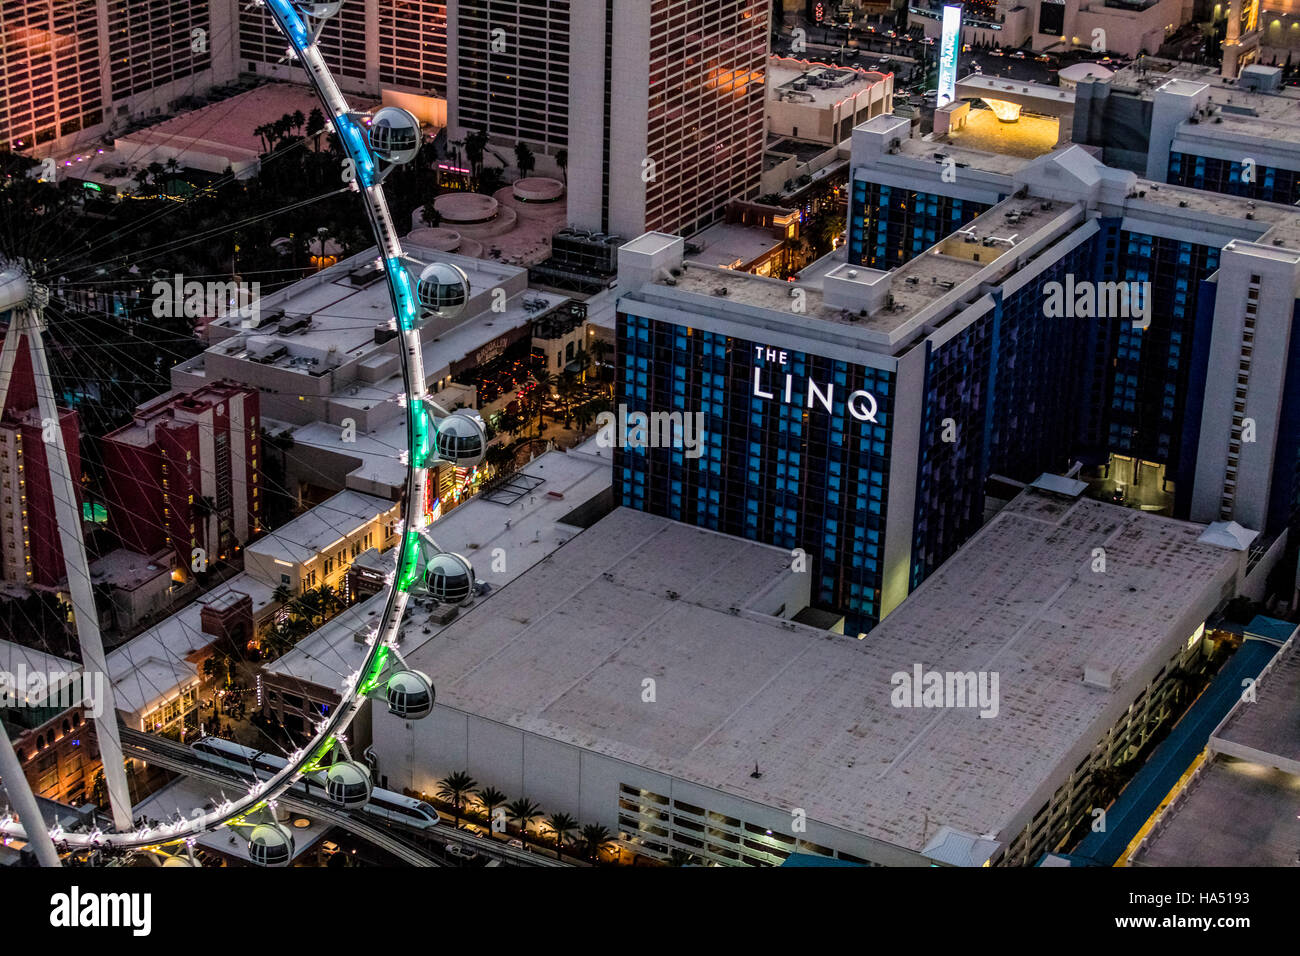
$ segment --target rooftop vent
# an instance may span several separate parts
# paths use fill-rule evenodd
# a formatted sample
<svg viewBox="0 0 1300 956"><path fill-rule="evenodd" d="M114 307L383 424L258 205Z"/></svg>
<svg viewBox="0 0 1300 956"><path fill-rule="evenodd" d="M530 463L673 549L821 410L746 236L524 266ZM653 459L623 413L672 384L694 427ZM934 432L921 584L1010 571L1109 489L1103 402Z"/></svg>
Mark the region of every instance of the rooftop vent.
<svg viewBox="0 0 1300 956"><path fill-rule="evenodd" d="M1115 665L1096 662L1087 662L1084 667L1083 682L1086 686L1092 687L1107 691L1115 690L1117 675Z"/></svg>

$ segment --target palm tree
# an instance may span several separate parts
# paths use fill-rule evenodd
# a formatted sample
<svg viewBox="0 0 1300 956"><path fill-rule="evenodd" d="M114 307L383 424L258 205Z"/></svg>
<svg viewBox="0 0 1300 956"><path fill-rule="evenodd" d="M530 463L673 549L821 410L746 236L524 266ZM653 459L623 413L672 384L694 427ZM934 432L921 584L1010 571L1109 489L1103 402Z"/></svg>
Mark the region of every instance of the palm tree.
<svg viewBox="0 0 1300 956"><path fill-rule="evenodd" d="M521 840L526 844L528 839L527 828L532 822L542 816L542 811L539 805L524 796L506 805L507 816L519 826Z"/></svg>
<svg viewBox="0 0 1300 956"><path fill-rule="evenodd" d="M92 784L90 797L90 801L94 804L102 807L106 805L108 801L108 791L106 782L102 770L96 772Z"/></svg>
<svg viewBox="0 0 1300 956"><path fill-rule="evenodd" d="M458 170L462 168L462 152L465 146L465 140L447 140L447 149L448 157L451 161L454 168ZM440 174L438 181L439 186L443 186L443 179Z"/></svg>
<svg viewBox="0 0 1300 956"><path fill-rule="evenodd" d="M282 656L293 647L296 641L292 619L271 624L260 643L263 654L267 660L275 660Z"/></svg>
<svg viewBox="0 0 1300 956"><path fill-rule="evenodd" d="M273 140L273 148L278 148L283 140L288 134L291 124L291 119L289 115L285 114L281 118L276 120L271 124L271 128Z"/></svg>
<svg viewBox="0 0 1300 956"><path fill-rule="evenodd" d="M476 191L486 195L492 195L505 185L504 172L503 168L494 166L490 167L483 166L480 170L475 187Z"/></svg>
<svg viewBox="0 0 1300 956"><path fill-rule="evenodd" d="M305 126L306 135L312 138L314 151L319 152L320 146L320 134L324 131L326 124L322 111L318 108L313 108L308 115Z"/></svg>
<svg viewBox="0 0 1300 956"><path fill-rule="evenodd" d="M605 826L597 824L589 824L582 827L581 832L581 840L585 847L588 859L594 862L598 860L600 850L612 841L611 834Z"/></svg>
<svg viewBox="0 0 1300 956"><path fill-rule="evenodd" d="M567 149L560 149L556 155L555 160L561 171L563 182L567 185L567 176L568 154Z"/></svg>
<svg viewBox="0 0 1300 956"><path fill-rule="evenodd" d="M585 432L589 426L593 423L596 414L592 408L592 402L585 402L574 411L574 423L580 432Z"/></svg>
<svg viewBox="0 0 1300 956"><path fill-rule="evenodd" d="M164 168L168 175L167 192L170 196L171 191L172 181L179 174L181 167L178 161L175 157L170 157L164 164Z"/></svg>
<svg viewBox="0 0 1300 956"><path fill-rule="evenodd" d="M565 427L569 426L573 413L573 407L575 400L581 396L583 389L576 376L566 373L561 377L558 388L559 395L565 409Z"/></svg>
<svg viewBox="0 0 1300 956"><path fill-rule="evenodd" d="M507 795L493 787L487 786L477 790L474 794L478 802L483 809L489 828L493 829L493 811L507 802Z"/></svg>
<svg viewBox="0 0 1300 956"><path fill-rule="evenodd" d="M468 133L464 141L466 154L469 164L471 181L477 184L479 180L483 167L484 156L487 144L487 135L479 130Z"/></svg>
<svg viewBox="0 0 1300 956"><path fill-rule="evenodd" d="M514 460L515 456L513 452L502 444L493 444L488 447L485 456L486 463L499 473L504 471Z"/></svg>
<svg viewBox="0 0 1300 956"><path fill-rule="evenodd" d="M322 615L322 622L331 617L345 606L342 595L334 586L324 583L317 589Z"/></svg>
<svg viewBox="0 0 1300 956"><path fill-rule="evenodd" d="M569 834L578 829L578 821L566 813L555 813L545 821L545 826L553 832L555 841L557 860L562 858L562 848L566 838Z"/></svg>
<svg viewBox="0 0 1300 956"><path fill-rule="evenodd" d="M313 626L322 615L321 595L317 589L308 589L295 599L292 605L293 616L301 616L308 624Z"/></svg>
<svg viewBox="0 0 1300 956"><path fill-rule="evenodd" d="M535 157L531 149L527 143L520 142L516 144L514 149L517 167L521 178L526 178L535 167Z"/></svg>
<svg viewBox="0 0 1300 956"><path fill-rule="evenodd" d="M206 658L203 665L203 674L216 682L225 683L228 679L231 661L226 655L218 653Z"/></svg>
<svg viewBox="0 0 1300 956"><path fill-rule="evenodd" d="M466 771L457 771L442 780L436 791L438 797L451 803L454 810L455 823L459 825L464 798L471 793L478 783Z"/></svg>

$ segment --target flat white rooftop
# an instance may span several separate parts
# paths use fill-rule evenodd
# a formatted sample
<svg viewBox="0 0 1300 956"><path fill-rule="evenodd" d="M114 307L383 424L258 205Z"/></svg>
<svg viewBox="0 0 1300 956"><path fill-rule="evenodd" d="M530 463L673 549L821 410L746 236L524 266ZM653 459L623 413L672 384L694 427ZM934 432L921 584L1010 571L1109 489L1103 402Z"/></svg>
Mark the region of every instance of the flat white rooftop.
<svg viewBox="0 0 1300 956"><path fill-rule="evenodd" d="M773 237L771 227L748 226L739 224L717 223L701 231L688 241L701 247L701 251L693 256L695 260L708 265L726 268L740 268L756 258L772 250L785 240Z"/></svg>
<svg viewBox="0 0 1300 956"><path fill-rule="evenodd" d="M1201 527L1084 499L1073 502L1029 491L1019 496L870 635L861 641L756 613L760 595L789 571L789 552L620 508L452 624L410 656L410 664L436 676L440 704L773 807L806 809L809 818L922 853L944 825L966 834L1001 834L1117 695L1082 683L1085 664L1102 661L1124 679L1170 640L1171 623L1231 573L1239 555L1197 543ZM974 709L894 708L891 677L919 664L928 669L1000 673L999 715L985 719ZM648 674L656 678L658 706L648 707L636 691ZM1111 574L1092 572L1093 548L1105 544Z"/></svg>
<svg viewBox="0 0 1300 956"><path fill-rule="evenodd" d="M348 478L361 480L371 486L399 489L404 486L407 470L400 457L407 447L405 414L370 431L358 431L346 441L344 430L337 425L318 420L293 430L293 439L296 447L312 448L344 455L357 461L356 467L348 474Z"/></svg>
<svg viewBox="0 0 1300 956"><path fill-rule="evenodd" d="M80 661L72 661L32 648L5 640L0 640L0 708L21 697L26 704L37 705L69 683L73 675L80 673L82 667ZM29 688L35 689L34 685L26 684L26 675L39 674L54 678L54 686L41 689L35 696L29 695Z"/></svg>
<svg viewBox="0 0 1300 956"><path fill-rule="evenodd" d="M505 504L476 498L453 510L429 528L441 548L465 555L472 562L477 580L488 582L494 589L479 602L494 600L498 590L547 557L580 530L562 523L564 516L611 486L612 464L608 448L599 456L593 440L572 451L545 453L520 470L544 482L512 504ZM377 627L385 596L381 594L348 609L264 668L266 672L307 681L322 687L335 688L363 663L365 646L353 639L359 629ZM431 620L432 605L417 600L409 603L403 627L403 653L409 653L440 633L445 626ZM380 558L390 570L396 557L395 549ZM492 560L498 547L504 562Z"/></svg>
<svg viewBox="0 0 1300 956"><path fill-rule="evenodd" d="M878 83L884 82L886 74L848 66L838 66L790 57L770 56L767 65L767 88L771 99L779 93L790 97L790 102L807 104L819 107L829 107L866 90Z"/></svg>
<svg viewBox="0 0 1300 956"><path fill-rule="evenodd" d="M91 562L89 568L93 580L97 583L106 583L122 589L132 590L158 577L170 575L170 566L164 560L156 561L151 557L123 548L118 548Z"/></svg>
<svg viewBox="0 0 1300 956"><path fill-rule="evenodd" d="M308 561L379 515L396 507L393 501L348 489L337 494L266 535L248 547L245 552L296 563Z"/></svg>
<svg viewBox="0 0 1300 956"><path fill-rule="evenodd" d="M181 688L193 682L198 677L192 656L217 638L203 631L201 621L202 609L207 603L223 601L233 594L250 597L254 619L268 605L274 602L273 589L245 572L241 572L213 589L181 610L107 654L107 663L118 710L143 715L165 701L175 697Z"/></svg>
<svg viewBox="0 0 1300 956"><path fill-rule="evenodd" d="M1261 677L1257 700L1236 706L1215 732L1215 738L1229 745L1259 752L1289 766L1300 768L1300 641L1293 639L1278 654ZM1300 779L1296 779L1297 791L1300 792Z"/></svg>

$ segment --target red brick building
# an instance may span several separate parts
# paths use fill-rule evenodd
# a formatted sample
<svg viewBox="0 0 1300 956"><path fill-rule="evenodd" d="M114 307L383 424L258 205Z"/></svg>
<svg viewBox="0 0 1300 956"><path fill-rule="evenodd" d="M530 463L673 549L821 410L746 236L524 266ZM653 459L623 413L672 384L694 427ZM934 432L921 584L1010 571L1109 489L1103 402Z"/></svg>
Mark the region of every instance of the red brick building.
<svg viewBox="0 0 1300 956"><path fill-rule="evenodd" d="M34 379L26 338L20 344L11 381L0 416L0 579L14 583L55 587L64 576L63 556L48 469L47 449L41 417L38 411ZM79 490L81 473L78 415L73 410L60 409L60 426L74 483Z"/></svg>
<svg viewBox="0 0 1300 956"><path fill-rule="evenodd" d="M147 555L165 547L175 554L177 568L189 573L194 548L203 548L209 563L229 559L260 530L261 498L259 483L260 452L258 391L222 380L187 393L170 393L137 408L134 422L106 436L102 443L109 505L109 525L124 547Z"/></svg>

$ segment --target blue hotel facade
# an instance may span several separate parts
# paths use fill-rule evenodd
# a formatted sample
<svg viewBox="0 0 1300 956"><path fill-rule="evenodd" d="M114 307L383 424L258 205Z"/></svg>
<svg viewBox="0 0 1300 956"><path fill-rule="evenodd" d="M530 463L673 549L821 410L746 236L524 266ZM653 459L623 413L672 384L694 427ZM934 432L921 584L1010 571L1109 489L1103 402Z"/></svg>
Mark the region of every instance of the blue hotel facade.
<svg viewBox="0 0 1300 956"><path fill-rule="evenodd" d="M1226 347L1214 334L1238 304L1218 296L1221 249L1230 243L1270 256L1250 243L1267 227L1244 219L1240 236L1173 201L1160 210L1136 209L1132 173L1114 187L1096 183L1087 156L1047 160L1005 184L1005 194L1065 196L1059 220L1016 242L1013 253L986 269L969 299L917 319L914 332L887 343L827 318L783 314L654 281L637 283L633 268L617 311L618 402L630 410L703 413L706 444L698 459L671 448L620 448L615 451L614 493L619 504L806 553L815 605L845 615L845 633L865 633L978 530L984 520L986 487L993 475L1027 483L1045 472L1063 473L1077 462L1101 464L1114 453L1164 465L1175 517L1209 522L1234 516L1207 512L1198 490L1198 462L1228 453L1229 425L1204 419L1211 353ZM1278 402L1282 412L1268 451L1267 516L1247 525L1270 537L1295 528L1300 499L1300 355L1287 355L1252 409ZM1149 326L1139 329L1132 318L1048 318L1044 312L1047 284L1074 281L1150 283ZM872 188L871 168L855 168L849 222L848 264L871 269L852 237L907 234L890 225L891 217L914 214L879 201L903 193L909 206L932 189ZM874 422L855 421L844 400L854 390L870 391L879 407ZM810 382L837 388L830 412L802 401ZM968 194L942 207L952 217L979 206ZM900 255L909 262L935 245L922 230L920 254L905 242ZM1010 203L990 207L982 223L998 226ZM1285 319L1289 354L1300 348L1300 336L1290 338L1291 308ZM725 278L718 281L774 283L757 277Z"/></svg>
<svg viewBox="0 0 1300 956"><path fill-rule="evenodd" d="M813 577L813 605L846 611L853 620L846 626L864 629L879 620L884 563L885 516L888 508L895 372L831 358L802 350L773 348L767 342L661 321L619 310L617 334L619 404L635 410L703 414L703 450L695 459L683 448L616 447L614 465L617 504L785 548L803 550ZM875 399L874 422L856 418L849 404L853 394L866 391ZM809 408L808 388L817 389Z"/></svg>

